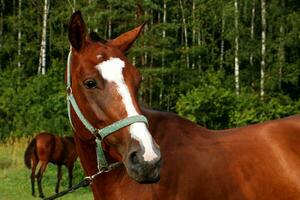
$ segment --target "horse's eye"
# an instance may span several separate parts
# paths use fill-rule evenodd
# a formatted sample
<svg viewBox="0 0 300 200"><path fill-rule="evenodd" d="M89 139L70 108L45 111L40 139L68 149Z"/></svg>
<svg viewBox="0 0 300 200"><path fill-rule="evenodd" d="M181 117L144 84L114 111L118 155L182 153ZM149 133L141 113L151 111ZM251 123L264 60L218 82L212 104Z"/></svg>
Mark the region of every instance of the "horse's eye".
<svg viewBox="0 0 300 200"><path fill-rule="evenodd" d="M86 80L84 83L84 84L87 89L93 89L97 87L97 84L95 80L94 80L88 79L90 80Z"/></svg>

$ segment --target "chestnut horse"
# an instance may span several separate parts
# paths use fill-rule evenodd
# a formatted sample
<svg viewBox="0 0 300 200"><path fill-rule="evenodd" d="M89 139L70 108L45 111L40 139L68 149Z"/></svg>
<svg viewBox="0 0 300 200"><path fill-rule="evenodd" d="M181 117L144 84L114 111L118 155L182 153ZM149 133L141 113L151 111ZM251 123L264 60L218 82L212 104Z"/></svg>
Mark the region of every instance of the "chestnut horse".
<svg viewBox="0 0 300 200"><path fill-rule="evenodd" d="M64 165L68 168L69 178L69 187L73 186L72 185L73 171L74 163L77 158L77 156L74 139L73 137L64 137L56 136L50 133L42 132L32 139L25 151L24 158L25 165L32 170L31 177L32 195L35 196L35 175L36 177L38 182L39 196L44 197L41 183L43 174L44 173L49 162L57 165L57 183L55 188L55 192L58 193L59 191L59 187L62 176L61 169L62 165ZM36 176L35 174L36 168L39 162L41 166Z"/></svg>
<svg viewBox="0 0 300 200"><path fill-rule="evenodd" d="M111 163L117 161L123 163L123 166L101 174L95 178L91 185L95 200L113 200L117 199L140 200L158 199L165 200L193 200L198 199L209 200L226 199L235 200L252 199L267 200L276 199L285 200L300 199L300 115L244 127L219 131L209 130L171 113L155 111L141 108L137 99L138 90L142 79L140 74L124 55L137 38L144 26L140 26L109 41L97 41L86 32L86 27L79 10L71 16L69 27L69 39L72 46L68 63L67 76L70 76L68 94L72 93L81 113L79 118L74 106L70 105L70 118L73 128L77 151L86 175L90 176L98 172L95 133L90 131L82 120L82 116L92 126L99 131L109 125L133 115L144 115L148 120L148 124L141 122L135 122L114 132L101 140L107 161ZM164 160L161 166L161 158Z"/></svg>

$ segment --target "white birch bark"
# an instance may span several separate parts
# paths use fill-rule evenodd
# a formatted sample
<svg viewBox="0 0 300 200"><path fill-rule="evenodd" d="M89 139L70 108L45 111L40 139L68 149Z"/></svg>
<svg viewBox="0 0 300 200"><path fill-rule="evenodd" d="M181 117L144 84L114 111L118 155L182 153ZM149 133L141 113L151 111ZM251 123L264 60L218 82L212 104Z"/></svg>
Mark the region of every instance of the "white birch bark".
<svg viewBox="0 0 300 200"><path fill-rule="evenodd" d="M162 23L165 25L166 24L167 10L167 1L165 0L163 2L163 19ZM159 105L162 106L163 94L164 90L163 92L163 87L160 87L159 100ZM165 64L165 59L164 50L163 48L162 59L162 67L164 70ZM166 31L164 27L163 30L162 35L164 41L166 37ZM162 76L162 81L163 79L163 74Z"/></svg>
<svg viewBox="0 0 300 200"><path fill-rule="evenodd" d="M225 21L225 14L224 10L223 1L222 2L222 19L220 20L222 20L221 24L222 22L221 27L221 41L220 56L220 70L224 69L223 68L224 60L224 37Z"/></svg>
<svg viewBox="0 0 300 200"><path fill-rule="evenodd" d="M144 51L144 65L147 66L148 62L148 55L147 51ZM145 35L148 30L148 24L145 24L144 31L144 33ZM145 41L144 40L143 46L144 44L144 50L146 50L147 45ZM144 15L147 16L148 14L148 12L146 8Z"/></svg>
<svg viewBox="0 0 300 200"><path fill-rule="evenodd" d="M22 5L22 0L19 0L18 7L18 61L17 65L19 69L21 66L21 39L22 35L21 28L21 13L22 15L21 11L22 13L21 9Z"/></svg>
<svg viewBox="0 0 300 200"><path fill-rule="evenodd" d="M260 95L261 99L263 99L265 94L265 87L264 89L265 83L265 66L266 48L266 15L265 17L266 11L266 5L265 0L261 0L261 24L262 28L261 37L261 68L260 75L261 73L260 88Z"/></svg>
<svg viewBox="0 0 300 200"><path fill-rule="evenodd" d="M163 3L163 23L165 26L166 22L167 11L166 7L167 9L167 4L166 0L164 0ZM162 67L166 66L165 65L165 59L164 50L163 48L162 57ZM163 40L165 40L166 35L166 31L164 27L162 33Z"/></svg>
<svg viewBox="0 0 300 200"><path fill-rule="evenodd" d="M201 46L202 45L201 38L201 29L200 28L202 27L199 27L198 32L197 40L198 46ZM202 69L202 57L200 54L198 57L198 71L200 72Z"/></svg>
<svg viewBox="0 0 300 200"><path fill-rule="evenodd" d="M108 25L108 39L111 39L112 29L112 20L111 22L112 8L110 4L109 5L109 10Z"/></svg>
<svg viewBox="0 0 300 200"><path fill-rule="evenodd" d="M251 23L251 41L254 42L254 34L255 18L255 12L256 12L255 8L255 4L256 4L255 0L253 0L252 3L252 8ZM250 55L250 65L252 69L253 67L253 53L251 50Z"/></svg>
<svg viewBox="0 0 300 200"><path fill-rule="evenodd" d="M238 0L236 0L234 1L235 13L235 56L234 54L235 68L234 72L235 80L235 85L236 95L239 95L240 86L239 79L239 32L238 27L239 29L238 23L239 23L238 19L239 15L238 6Z"/></svg>
<svg viewBox="0 0 300 200"><path fill-rule="evenodd" d="M153 19L153 11L154 10L150 9L150 14L148 15L152 16L150 22L150 27L153 27L154 22ZM153 55L151 52L150 57L150 65L149 63L151 69L153 66Z"/></svg>
<svg viewBox="0 0 300 200"><path fill-rule="evenodd" d="M136 64L136 57L137 56L133 55L132 62L135 67ZM135 22L137 22L137 12L135 15ZM110 29L110 27L107 28ZM110 6L110 5L109 4L109 6ZM108 31L109 33L109 30Z"/></svg>
<svg viewBox="0 0 300 200"><path fill-rule="evenodd" d="M45 75L46 71L46 41L47 23L47 18L49 10L49 5L48 0L45 0L44 3L43 20L42 36L40 52L39 65L38 70L38 74L40 74Z"/></svg>
<svg viewBox="0 0 300 200"><path fill-rule="evenodd" d="M184 8L182 2L182 0L180 0L180 5L182 13L183 30L184 32L184 40L185 50L187 51L188 49L188 39L187 30L186 19L184 13ZM186 67L189 68L189 56L187 52L186 51Z"/></svg>
<svg viewBox="0 0 300 200"><path fill-rule="evenodd" d="M196 28L195 23L196 25L195 12L196 9L195 0L193 0L192 3L192 18L193 22L192 29L192 42L193 46L194 46L196 42L195 43L196 39ZM192 69L195 69L195 61L193 58L192 65Z"/></svg>
<svg viewBox="0 0 300 200"><path fill-rule="evenodd" d="M4 11L5 7L4 0L1 0L0 16L0 49L2 49L3 41L3 33L4 19L3 20L4 15ZM2 68L2 60L0 60L0 71Z"/></svg>
<svg viewBox="0 0 300 200"><path fill-rule="evenodd" d="M282 75L282 71L284 63L285 58L284 49L284 28L282 24L280 26L280 43L278 53L279 61L278 78L278 83L279 89L281 89Z"/></svg>

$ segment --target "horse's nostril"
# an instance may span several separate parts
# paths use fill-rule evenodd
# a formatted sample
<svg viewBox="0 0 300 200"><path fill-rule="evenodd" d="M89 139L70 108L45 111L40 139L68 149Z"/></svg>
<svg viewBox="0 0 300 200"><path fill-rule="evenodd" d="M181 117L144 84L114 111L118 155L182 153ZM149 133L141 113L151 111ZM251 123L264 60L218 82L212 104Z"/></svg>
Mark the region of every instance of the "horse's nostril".
<svg viewBox="0 0 300 200"><path fill-rule="evenodd" d="M139 161L138 157L137 152L133 152L131 153L129 158L132 164L138 164L139 162Z"/></svg>

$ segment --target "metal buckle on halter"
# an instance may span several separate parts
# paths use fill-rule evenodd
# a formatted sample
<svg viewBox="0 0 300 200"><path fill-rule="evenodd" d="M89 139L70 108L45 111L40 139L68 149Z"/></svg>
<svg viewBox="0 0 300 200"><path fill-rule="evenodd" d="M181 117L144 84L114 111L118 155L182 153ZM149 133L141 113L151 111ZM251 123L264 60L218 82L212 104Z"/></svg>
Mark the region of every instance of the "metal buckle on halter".
<svg viewBox="0 0 300 200"><path fill-rule="evenodd" d="M99 129L96 129L96 127L92 133L95 137L95 141L97 139L98 140L102 143L104 139L104 137L103 139L100 133L99 134Z"/></svg>
<svg viewBox="0 0 300 200"><path fill-rule="evenodd" d="M86 180L90 183L88 184L92 184L93 180L99 175L105 172L108 172L105 170L99 170L98 172L90 176L87 176L83 179Z"/></svg>
<svg viewBox="0 0 300 200"><path fill-rule="evenodd" d="M66 89L68 95L74 93L72 91L72 87L70 86L69 85Z"/></svg>

